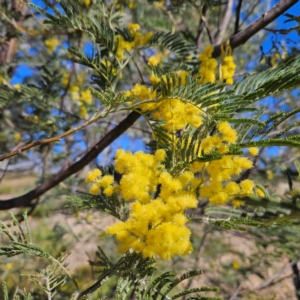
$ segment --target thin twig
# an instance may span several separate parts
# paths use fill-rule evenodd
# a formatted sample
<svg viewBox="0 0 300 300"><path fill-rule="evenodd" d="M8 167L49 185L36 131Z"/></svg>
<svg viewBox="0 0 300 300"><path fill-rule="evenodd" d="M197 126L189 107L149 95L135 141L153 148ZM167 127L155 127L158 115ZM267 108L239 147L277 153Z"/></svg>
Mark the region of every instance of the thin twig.
<svg viewBox="0 0 300 300"><path fill-rule="evenodd" d="M223 18L220 26L220 30L217 35L214 42L216 44L218 44L222 42L224 38L226 31L227 28L231 18L233 4L233 0L229 0L227 4L227 7Z"/></svg>
<svg viewBox="0 0 300 300"><path fill-rule="evenodd" d="M284 273L287 268L291 268L293 263L294 262L289 262L282 268L274 274L261 284L257 287L256 286L255 290L261 290L266 288L273 284L274 281L283 273Z"/></svg>
<svg viewBox="0 0 300 300"><path fill-rule="evenodd" d="M236 16L235 23L234 34L237 34L239 30L240 15L241 11L242 4L243 0L239 0L238 4L236 8Z"/></svg>
<svg viewBox="0 0 300 300"><path fill-rule="evenodd" d="M243 30L236 34L230 38L230 45L232 49L233 49L243 44L247 41L254 35L273 21L300 0L282 0L276 4L273 8L263 14L261 17L257 19L247 27ZM212 57L219 57L221 50L221 46L220 44L216 46L215 45Z"/></svg>
<svg viewBox="0 0 300 300"><path fill-rule="evenodd" d="M71 129L55 137L42 140L37 140L33 142L11 152L7 154L0 156L0 161L2 161L6 159L17 155L20 154L25 151L34 147L46 144L57 142L61 140L63 138L71 134L84 128L102 118L106 116L107 112L103 113L105 114L101 114L94 117L88 121L81 125Z"/></svg>

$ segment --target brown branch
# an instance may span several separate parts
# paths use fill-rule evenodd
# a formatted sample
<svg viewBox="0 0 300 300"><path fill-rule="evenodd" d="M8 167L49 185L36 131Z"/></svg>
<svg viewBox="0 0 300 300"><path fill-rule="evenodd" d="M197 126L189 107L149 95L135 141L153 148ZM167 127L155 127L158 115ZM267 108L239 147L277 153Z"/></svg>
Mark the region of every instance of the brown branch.
<svg viewBox="0 0 300 300"><path fill-rule="evenodd" d="M218 32L216 37L215 38L214 44L218 44L221 43L225 35L226 30L230 21L232 13L233 1L234 0L229 0L227 6L223 19L221 23L219 32Z"/></svg>
<svg viewBox="0 0 300 300"><path fill-rule="evenodd" d="M243 44L259 31L268 25L292 6L300 0L283 0L278 3L271 9L265 13L260 17L243 30L236 34L230 38L230 44L233 49ZM214 47L213 57L219 57L221 50L221 46L220 44Z"/></svg>
<svg viewBox="0 0 300 300"><path fill-rule="evenodd" d="M261 290L266 288L272 285L278 277L279 277L285 272L287 268L289 268L293 266L293 262L289 262L282 268L266 280L257 287L256 286L255 290Z"/></svg>
<svg viewBox="0 0 300 300"><path fill-rule="evenodd" d="M25 194L21 196L7 200L0 201L0 210L4 210L14 208L16 207L29 206L32 200L40 196L51 189L70 176L74 174L80 170L94 159L109 145L130 127L139 118L140 114L136 112L132 112L113 129L107 134L90 149L81 159L74 163L61 169L58 173L48 180L36 188Z"/></svg>
<svg viewBox="0 0 300 300"><path fill-rule="evenodd" d="M234 34L237 34L239 30L240 15L241 11L242 5L243 0L239 0L238 4L236 8L236 16L235 23Z"/></svg>
<svg viewBox="0 0 300 300"><path fill-rule="evenodd" d="M198 49L200 49L202 37L203 35L203 29L205 28L206 24L205 25L205 20L207 9L207 5L205 2L204 4L201 11L200 15L200 19L198 29L196 40L196 44Z"/></svg>
<svg viewBox="0 0 300 300"><path fill-rule="evenodd" d="M298 266L297 261L293 261L291 267L292 267L293 275L293 279L295 290L296 296L298 300L300 300L300 278Z"/></svg>
<svg viewBox="0 0 300 300"><path fill-rule="evenodd" d="M0 156L0 161L2 161L6 159L17 155L31 148L42 145L57 142L61 140L63 138L75 132L80 130L97 121L107 115L106 114L106 113L94 117L83 124L69 130L68 131L61 134L56 137L48 138L49 139L39 140L33 141L33 142L4 155Z"/></svg>

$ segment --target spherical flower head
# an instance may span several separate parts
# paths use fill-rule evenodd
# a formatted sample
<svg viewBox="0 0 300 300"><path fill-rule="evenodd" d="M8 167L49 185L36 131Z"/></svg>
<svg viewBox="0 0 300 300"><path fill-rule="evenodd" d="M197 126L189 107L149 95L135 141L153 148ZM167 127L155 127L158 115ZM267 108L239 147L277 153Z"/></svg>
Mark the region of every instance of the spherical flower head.
<svg viewBox="0 0 300 300"><path fill-rule="evenodd" d="M199 60L202 61L206 59L204 58L210 58L212 55L214 48L212 45L207 45L204 49L202 53L199 56Z"/></svg>
<svg viewBox="0 0 300 300"><path fill-rule="evenodd" d="M56 48L60 43L58 39L55 37L48 39L44 41L45 44L48 49L48 51L50 54L54 52Z"/></svg>
<svg viewBox="0 0 300 300"><path fill-rule="evenodd" d="M21 134L18 132L17 131L14 135L14 142L18 142L21 138Z"/></svg>
<svg viewBox="0 0 300 300"><path fill-rule="evenodd" d="M222 135L223 140L224 140L229 143L235 143L237 140L238 136L236 130L231 127L229 123L225 121L218 124L217 128L218 130Z"/></svg>
<svg viewBox="0 0 300 300"><path fill-rule="evenodd" d="M97 178L101 176L102 174L101 170L97 169L93 169L95 170L90 171L87 176L86 178L86 182L94 182Z"/></svg>
<svg viewBox="0 0 300 300"><path fill-rule="evenodd" d="M274 178L274 174L271 170L267 170L267 177L270 181L271 180Z"/></svg>
<svg viewBox="0 0 300 300"><path fill-rule="evenodd" d="M104 176L98 180L97 181L97 185L98 183L99 187L107 187L107 186L112 184L114 181L114 180L113 176L109 175L106 175Z"/></svg>
<svg viewBox="0 0 300 300"><path fill-rule="evenodd" d="M233 78L227 78L226 81L227 86L228 85L232 85L234 83Z"/></svg>
<svg viewBox="0 0 300 300"><path fill-rule="evenodd" d="M225 192L229 195L235 195L239 194L240 190L240 189L239 185L235 182L230 182L225 186L224 191Z"/></svg>
<svg viewBox="0 0 300 300"><path fill-rule="evenodd" d="M206 164L207 163L203 162L196 161L192 163L190 167L190 171L194 173L197 173L202 171Z"/></svg>
<svg viewBox="0 0 300 300"><path fill-rule="evenodd" d="M141 92L142 86L139 84L137 84L132 88L131 93L132 95L136 97L139 97Z"/></svg>
<svg viewBox="0 0 300 300"><path fill-rule="evenodd" d="M188 123L194 128L198 128L203 124L203 120L202 120L201 116L197 115L193 115L191 121Z"/></svg>
<svg viewBox="0 0 300 300"><path fill-rule="evenodd" d="M240 184L241 192L241 194L245 195L249 195L253 194L253 192L254 186L255 186L253 181L248 179L245 179L247 180L243 180Z"/></svg>
<svg viewBox="0 0 300 300"><path fill-rule="evenodd" d="M100 188L97 184L93 184L91 188L90 189L90 194L95 195L99 194L100 190Z"/></svg>
<svg viewBox="0 0 300 300"><path fill-rule="evenodd" d="M228 65L233 62L233 57L231 56L226 56L225 58L224 56L223 63L224 64Z"/></svg>
<svg viewBox="0 0 300 300"><path fill-rule="evenodd" d="M146 87L147 86L143 85L142 84L139 96L140 100L144 100L149 99L151 91L151 89Z"/></svg>
<svg viewBox="0 0 300 300"><path fill-rule="evenodd" d="M135 23L131 24L130 25L129 23L128 28L131 33L138 31L140 29L140 25Z"/></svg>
<svg viewBox="0 0 300 300"><path fill-rule="evenodd" d="M255 156L258 155L259 151L260 150L256 147L252 147L248 149L249 153L251 156Z"/></svg>
<svg viewBox="0 0 300 300"><path fill-rule="evenodd" d="M80 100L86 102L84 103L91 104L92 102L92 95L90 90L83 90L85 91L81 91Z"/></svg>
<svg viewBox="0 0 300 300"><path fill-rule="evenodd" d="M182 173L178 178L181 182L183 187L184 187L194 178L194 174L193 173L189 171L186 171Z"/></svg>
<svg viewBox="0 0 300 300"><path fill-rule="evenodd" d="M160 62L160 58L156 55L152 56L151 56L148 61L148 65L151 67L153 67L157 66Z"/></svg>
<svg viewBox="0 0 300 300"><path fill-rule="evenodd" d="M212 204L218 205L222 205L226 204L229 200L229 195L227 193L223 192L219 192L217 193L213 196L209 198L209 202Z"/></svg>
<svg viewBox="0 0 300 300"><path fill-rule="evenodd" d="M212 58L211 58L207 60L206 63L206 67L209 69L213 70L217 68L218 63L216 59Z"/></svg>
<svg viewBox="0 0 300 300"><path fill-rule="evenodd" d="M234 157L233 162L234 160L234 163L244 169L249 169L253 167L253 162L248 159L249 158L243 157Z"/></svg>
<svg viewBox="0 0 300 300"><path fill-rule="evenodd" d="M146 33L143 37L142 45L143 44L144 45L148 44L151 39L153 35L153 32L150 32Z"/></svg>
<svg viewBox="0 0 300 300"><path fill-rule="evenodd" d="M235 199L231 201L232 205L236 208L238 208L242 206L243 204L244 206L244 201L239 200Z"/></svg>
<svg viewBox="0 0 300 300"><path fill-rule="evenodd" d="M114 187L110 185L106 187L105 187L103 192L107 197L108 195L108 197L112 195L114 191Z"/></svg>
<svg viewBox="0 0 300 300"><path fill-rule="evenodd" d="M259 188L256 190L257 195L260 197L265 197L265 195L264 191Z"/></svg>
<svg viewBox="0 0 300 300"><path fill-rule="evenodd" d="M166 153L164 149L158 149L155 153L154 158L157 162L161 162L165 160L166 157Z"/></svg>
<svg viewBox="0 0 300 300"><path fill-rule="evenodd" d="M160 82L160 78L154 74L151 74L149 77L149 82L150 80L151 84L156 84Z"/></svg>

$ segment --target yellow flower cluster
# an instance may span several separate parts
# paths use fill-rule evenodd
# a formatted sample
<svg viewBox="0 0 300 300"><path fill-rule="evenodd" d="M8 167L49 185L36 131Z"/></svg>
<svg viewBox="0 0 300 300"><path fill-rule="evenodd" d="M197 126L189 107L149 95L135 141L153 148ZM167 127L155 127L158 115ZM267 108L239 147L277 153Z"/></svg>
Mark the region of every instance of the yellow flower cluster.
<svg viewBox="0 0 300 300"><path fill-rule="evenodd" d="M124 51L129 52L133 49L137 47L141 47L147 44L150 40L153 35L152 31L145 34L143 34L139 31L140 27L139 24L129 24L128 27L129 31L133 37L133 41L129 42L124 40L123 36L119 35L116 37L118 45L117 47L116 54L117 58L122 61L123 60L124 60L126 56L125 57Z"/></svg>
<svg viewBox="0 0 300 300"><path fill-rule="evenodd" d="M151 67L155 67L156 66L160 63L161 59L159 55L154 55L150 57L148 61L148 65Z"/></svg>
<svg viewBox="0 0 300 300"><path fill-rule="evenodd" d="M93 99L92 94L90 90L81 90L80 92L80 87L83 83L86 78L86 74L82 73L80 74L79 74L74 82L70 84L68 90L70 94L71 99L75 101L76 101L77 105L79 105L79 115L83 117L84 118L88 118L87 105L91 105ZM70 79L69 74L65 73L64 73L62 77L62 84L66 89L67 87Z"/></svg>
<svg viewBox="0 0 300 300"><path fill-rule="evenodd" d="M216 59L212 58L213 49L213 45L209 45L204 48L204 51L200 54L198 58L201 63L198 75L202 77L199 80L199 84L208 83L208 82L212 82L212 83L216 81L217 66L218 64Z"/></svg>
<svg viewBox="0 0 300 300"><path fill-rule="evenodd" d="M255 156L258 155L259 151L260 150L256 147L252 147L248 149L249 153L251 156Z"/></svg>
<svg viewBox="0 0 300 300"><path fill-rule="evenodd" d="M221 154L225 154L221 159L208 162L200 162L196 161L191 164L190 171L195 174L199 174L201 179L194 178L193 188L199 187L199 193L201 197L208 199L210 203L221 205L227 204L229 201L233 201L235 197L239 196L240 197L253 194L254 184L252 180L245 180L238 184L234 182L229 182L233 177L239 175L243 171L252 168L253 164L248 158L234 155L225 155L229 150L229 146L237 141L237 132L232 128L228 122L220 122L217 127L218 132L212 136L204 138L200 143L198 156L200 157L204 154L208 154L214 151L216 151Z"/></svg>
<svg viewBox="0 0 300 300"><path fill-rule="evenodd" d="M156 119L161 119L166 122L165 129L166 129L172 132L175 132L184 128L188 125L190 125L195 128L198 128L202 123L201 110L197 107L189 103L185 103L179 99L167 99L159 103L158 110L152 115Z"/></svg>
<svg viewBox="0 0 300 300"><path fill-rule="evenodd" d="M25 114L25 119L29 121L30 122L38 122L39 121L39 117L37 115L31 116L27 114Z"/></svg>
<svg viewBox="0 0 300 300"><path fill-rule="evenodd" d="M89 6L91 2L91 0L83 0L83 3L86 5L84 6Z"/></svg>
<svg viewBox="0 0 300 300"><path fill-rule="evenodd" d="M131 250L141 253L146 257L152 257L156 255L163 259L169 259L176 255L188 255L192 249L190 242L190 230L186 227L187 219L185 215L185 210L196 207L198 202L197 195L207 199L214 205L223 205L231 201L241 206L241 201L233 200L237 197L241 197L253 194L254 182L248 179L238 183L229 180L234 176L239 174L243 171L252 167L252 162L245 157L228 155L219 160L208 162L200 162L196 161L191 164L190 168L175 176L164 170L165 151L160 149L153 155L138 152L134 154L128 151L118 150L115 161L115 170L122 175L121 182L113 189L122 196L125 201L131 201L129 217L126 221L117 223L107 228L107 233L115 236L120 244L120 251L125 252ZM87 181L96 183L101 174L98 169L88 175ZM99 192L98 186L92 188L92 193Z"/></svg>
<svg viewBox="0 0 300 300"><path fill-rule="evenodd" d="M227 85L233 84L233 76L236 68L236 64L234 63L233 58L230 54L229 56L225 56L222 61L221 71L222 73L222 79L225 80Z"/></svg>
<svg viewBox="0 0 300 300"><path fill-rule="evenodd" d="M219 154L224 154L228 152L230 144L234 144L237 140L238 136L236 130L232 128L228 122L222 122L217 125L218 133L211 136L209 136L205 138L201 141L200 154L199 152L200 156L202 151L203 151L204 154L210 154L212 151L217 150Z"/></svg>
<svg viewBox="0 0 300 300"><path fill-rule="evenodd" d="M110 176L101 177L101 173L98 169L89 173L86 181L94 183L90 192L97 195L102 187L106 195L112 195L107 192L108 187L122 196L125 201L131 201L129 217L126 221L117 223L106 230L108 234L115 235L120 244L120 251L125 252L131 249L142 254L148 258L157 255L163 259L169 259L176 255L188 255L192 249L190 242L190 230L186 227L187 219L184 213L186 209L197 207L197 195L207 199L214 205L223 205L231 201L237 203L233 205L241 205L242 201L235 201L235 198L253 194L254 182L248 179L238 183L230 180L235 176L252 167L252 162L245 157L226 155L218 160L207 162L193 162L190 167L175 176L166 171L163 163L166 155L165 150L157 150L154 155L138 152L134 154L128 151L118 150L115 161L115 170L123 176L120 182L115 188L111 187L114 179ZM217 125L219 142L225 145L237 142L237 133L226 121ZM213 148L206 149L206 140L201 141L201 147L204 153L211 152Z"/></svg>
<svg viewBox="0 0 300 300"><path fill-rule="evenodd" d="M55 37L49 39L46 39L44 42L45 46L46 45L48 53L51 54L55 51L56 47L60 44L59 40Z"/></svg>
<svg viewBox="0 0 300 300"><path fill-rule="evenodd" d="M206 183L200 187L199 192L201 197L208 199L211 204L222 205L226 204L231 200L238 196L244 196L253 194L254 182L251 180L247 179L238 184L234 181L228 182L232 177L240 174L244 170L252 168L252 162L245 157L233 156L228 155L219 160L213 161L206 164L200 171L200 172L208 175L208 179Z"/></svg>
<svg viewBox="0 0 300 300"><path fill-rule="evenodd" d="M21 138L21 134L18 132L17 131L14 135L14 142L18 142Z"/></svg>
<svg viewBox="0 0 300 300"><path fill-rule="evenodd" d="M120 251L125 252L131 249L142 254L146 257L152 257L157 255L163 259L169 259L176 255L186 255L190 253L192 249L190 241L190 230L185 227L187 219L183 212L189 208L195 208L198 202L195 193L188 190L189 183L193 176L191 172L184 173L179 177L174 177L169 173L163 170L162 162L165 158L165 154L164 150L159 150L153 155L138 152L134 154L120 150L116 153L115 167L117 172L123 174L118 190L126 201L132 200L135 201L131 204L129 218L124 222L119 222L107 229L107 233L115 235L120 244Z"/></svg>
<svg viewBox="0 0 300 300"><path fill-rule="evenodd" d="M86 104L89 105L92 103L92 95L90 90L83 90L82 92L81 90L79 101L79 109L80 107L79 113L82 117L86 118L88 117L88 113L86 108Z"/></svg>
<svg viewBox="0 0 300 300"><path fill-rule="evenodd" d="M113 184L114 180L113 176L109 175L102 176L102 172L98 169L93 169L95 170L90 171L87 176L86 178L86 182L91 183L93 183L90 189L90 193L93 195L98 195L102 188L104 194L107 196L111 196L113 194L114 190Z"/></svg>
<svg viewBox="0 0 300 300"><path fill-rule="evenodd" d="M131 91L126 91L126 96L130 97L134 97L137 101L152 100L157 99L157 102L142 103L139 107L143 112L148 111L156 110L153 114L153 118L165 121L165 129L166 129L172 132L175 132L184 128L188 125L192 126L194 128L198 128L202 123L202 111L197 107L193 105L174 98L167 99L160 101L160 99L152 88L149 88L145 85L136 84ZM181 83L181 85L186 85L186 79L189 73L187 71L181 70L176 73L176 80L175 84ZM163 76L161 79L166 82L166 76ZM159 78L156 79L160 82Z"/></svg>
<svg viewBox="0 0 300 300"><path fill-rule="evenodd" d="M125 201L131 201L128 220L117 223L107 228L107 233L115 236L119 243L121 253L131 250L141 253L146 257L158 256L163 259L170 259L176 255L188 255L192 249L190 239L191 231L186 227L187 219L184 212L188 209L197 208L198 196L208 199L211 204L218 205L224 205L231 201L234 206L241 206L243 202L235 199L253 194L254 184L252 180L246 179L239 183L232 181L233 177L239 175L242 171L252 168L252 163L248 158L235 155L224 155L221 159L207 162L193 161L189 167L174 175L165 170L164 162L166 157L165 151L161 149L156 151L154 155L138 152L134 154L128 151L118 150L115 159L115 171L123 175L120 182L113 187L113 177L108 175L101 177L101 171L97 169L90 172L85 181L93 183L89 193L98 194L103 188L103 193L108 196L115 192L122 196ZM214 150L220 150L222 145L228 149L229 145L237 141L237 132L226 122L222 122L217 125L218 132L214 136L204 139L200 144L201 153L209 153ZM208 143L209 139L215 139L213 146Z"/></svg>

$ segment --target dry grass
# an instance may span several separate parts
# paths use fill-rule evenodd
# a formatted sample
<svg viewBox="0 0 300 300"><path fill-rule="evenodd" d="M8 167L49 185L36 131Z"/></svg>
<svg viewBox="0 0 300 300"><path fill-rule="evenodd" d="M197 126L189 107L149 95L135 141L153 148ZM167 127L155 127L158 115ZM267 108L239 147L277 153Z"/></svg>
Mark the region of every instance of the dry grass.
<svg viewBox="0 0 300 300"><path fill-rule="evenodd" d="M36 175L30 174L25 174L27 175L22 174L20 175L16 173L8 173L3 179L0 184L0 200L5 200L10 198L13 197L21 195L27 192L35 187L38 178Z"/></svg>

